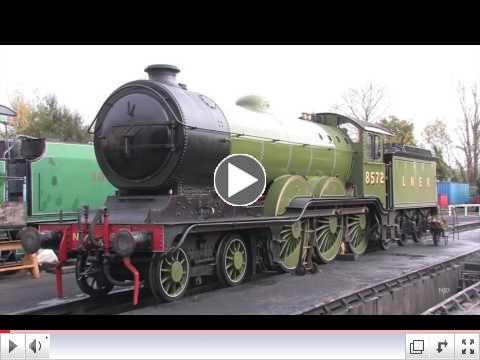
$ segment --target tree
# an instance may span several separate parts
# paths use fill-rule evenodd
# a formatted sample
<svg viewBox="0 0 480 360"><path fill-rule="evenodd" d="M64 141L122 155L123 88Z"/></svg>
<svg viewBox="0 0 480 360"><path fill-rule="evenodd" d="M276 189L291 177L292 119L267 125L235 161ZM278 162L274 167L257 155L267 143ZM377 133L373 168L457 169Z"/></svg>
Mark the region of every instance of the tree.
<svg viewBox="0 0 480 360"><path fill-rule="evenodd" d="M60 141L85 143L90 140L90 136L87 131L88 127L83 125L81 117L77 112L73 112L65 106L61 106L54 95L48 95L36 104L32 104L24 100L21 96L16 98L13 102L14 107L17 112L17 117L13 119L11 123L14 128L16 133L36 137Z"/></svg>
<svg viewBox="0 0 480 360"><path fill-rule="evenodd" d="M25 128L28 124L30 120L33 109L33 105L29 102L25 100L22 94L17 94L11 102L12 106L15 110L17 115L8 122L15 129L21 128Z"/></svg>
<svg viewBox="0 0 480 360"><path fill-rule="evenodd" d="M462 151L465 157L466 167L466 180L471 184L475 184L478 178L478 163L480 154L479 139L480 117L479 109L480 101L477 85L474 85L467 91L464 85L460 85L459 90L459 99L463 117L462 125L460 131L462 143L459 147Z"/></svg>
<svg viewBox="0 0 480 360"><path fill-rule="evenodd" d="M464 182L468 182L468 178L466 173L464 167L458 159L455 160L456 164L456 170L455 170L458 175L457 176L458 179Z"/></svg>
<svg viewBox="0 0 480 360"><path fill-rule="evenodd" d="M438 180L454 180L454 181L458 180L454 170L444 161L443 154L442 146L433 145L432 147L433 153L436 159L436 173Z"/></svg>
<svg viewBox="0 0 480 360"><path fill-rule="evenodd" d="M447 159L446 163L450 166L451 156L451 151L453 144L448 132L447 125L442 121L437 119L425 127L422 133L422 137L424 142L436 153L446 154ZM435 150L436 147L438 151Z"/></svg>
<svg viewBox="0 0 480 360"><path fill-rule="evenodd" d="M333 107L333 110L342 114L348 117L369 122L374 121L379 118L384 110L383 102L385 95L384 89L372 83L370 83L363 88L357 89L349 89L342 97L342 103Z"/></svg>
<svg viewBox="0 0 480 360"><path fill-rule="evenodd" d="M405 120L400 119L392 115L382 120L378 123L383 126L387 128L392 131L393 135L392 140L391 138L392 143L396 143L404 145L416 145L416 141L413 134L414 124Z"/></svg>
<svg viewBox="0 0 480 360"><path fill-rule="evenodd" d="M453 142L448 132L447 126L443 121L436 119L435 121L425 127L422 133L423 141L429 146L437 160L437 178L440 180L452 180L456 181L461 180L462 174L461 170L457 175L457 172L451 167ZM455 164L459 163L456 158L455 158ZM444 159L444 154L446 154L447 160Z"/></svg>

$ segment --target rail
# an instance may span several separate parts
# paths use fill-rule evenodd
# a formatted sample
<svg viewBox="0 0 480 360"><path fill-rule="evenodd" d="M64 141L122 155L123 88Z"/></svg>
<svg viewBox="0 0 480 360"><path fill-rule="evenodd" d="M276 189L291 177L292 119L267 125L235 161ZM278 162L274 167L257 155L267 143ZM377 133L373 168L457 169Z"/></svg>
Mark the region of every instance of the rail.
<svg viewBox="0 0 480 360"><path fill-rule="evenodd" d="M8 313L5 315L68 315L117 314L134 308L131 302L133 289L129 288L119 289L113 291L104 297L98 299L90 297L87 295L82 295L72 299L55 299L49 304Z"/></svg>
<svg viewBox="0 0 480 360"><path fill-rule="evenodd" d="M106 296L98 298L93 298L83 294L74 298L66 299L54 299L48 304L20 310L8 313L5 315L117 315L143 307L158 306L159 302L152 296L150 291L143 286L140 290L140 301L138 305L133 305L131 299L132 299L133 287L115 289ZM214 282L194 287L187 292L187 295L192 296L208 291L216 289L219 285Z"/></svg>
<svg viewBox="0 0 480 360"><path fill-rule="evenodd" d="M464 311L476 305L480 302L480 282L477 282L452 296L446 300L422 313L422 315L447 315L459 311Z"/></svg>
<svg viewBox="0 0 480 360"><path fill-rule="evenodd" d="M456 214L456 208L464 208L464 216L468 216L468 208L473 207L478 209L478 214L480 217L480 204L457 204L453 205L449 205L448 208L448 215L452 217L452 213Z"/></svg>
<svg viewBox="0 0 480 360"><path fill-rule="evenodd" d="M380 297L387 293L393 293L397 289L425 276L430 276L449 267L454 266L468 257L476 255L480 253L480 249L475 249L459 255L455 257L402 275L391 279L367 286L359 290L349 294L344 295L330 301L315 305L308 309L302 310L294 315L317 315L344 314L348 313L351 309L360 304L364 304L374 298ZM478 224L465 224L457 225L456 231L466 231L478 227Z"/></svg>
<svg viewBox="0 0 480 360"><path fill-rule="evenodd" d="M349 311L360 304L364 304L375 298L381 297L385 294L394 292L409 283L427 276L432 276L437 273L455 265L468 257L478 254L480 250L477 249L460 255L454 258L416 270L398 277L372 285L370 285L353 293L346 295L325 303L319 304L294 315L321 315L348 314Z"/></svg>

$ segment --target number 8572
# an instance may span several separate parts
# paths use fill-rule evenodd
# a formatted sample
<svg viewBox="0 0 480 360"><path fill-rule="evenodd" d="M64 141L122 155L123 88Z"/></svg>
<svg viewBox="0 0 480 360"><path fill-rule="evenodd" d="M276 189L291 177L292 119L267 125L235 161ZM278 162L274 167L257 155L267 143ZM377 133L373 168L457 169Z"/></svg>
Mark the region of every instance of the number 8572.
<svg viewBox="0 0 480 360"><path fill-rule="evenodd" d="M384 172L380 172L376 171L377 172L371 171L372 172L366 171L365 174L365 184L372 184L370 185L379 184L384 184L385 176L384 177Z"/></svg>

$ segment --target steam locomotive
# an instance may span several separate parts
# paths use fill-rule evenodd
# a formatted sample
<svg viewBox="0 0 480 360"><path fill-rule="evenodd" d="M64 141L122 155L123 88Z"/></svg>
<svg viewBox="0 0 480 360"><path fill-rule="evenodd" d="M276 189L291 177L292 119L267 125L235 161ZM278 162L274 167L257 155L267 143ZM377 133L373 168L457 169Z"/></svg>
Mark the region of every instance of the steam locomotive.
<svg viewBox="0 0 480 360"><path fill-rule="evenodd" d="M276 117L267 101L257 96L243 96L232 107L222 107L205 95L191 91L177 81L178 67L167 65L151 65L146 68L149 78L126 83L111 94L102 106L92 124L96 158L105 176L119 190L108 198L104 208L92 210L85 206L77 222L53 222L23 229L20 238L27 252L36 252L41 246L57 249L61 263L72 257L76 257L76 279L81 290L92 296L104 296L115 286L134 285L134 303L137 303L141 284L149 288L155 297L169 302L182 297L192 283L198 284L214 276L227 287L239 285L261 269L275 269L289 272L315 268L315 263L327 263L345 254L362 255L370 244L387 250L393 242L404 246L409 237L418 242L427 230L429 216L436 211L436 163L430 152L420 148L390 144L391 132L383 127L332 113L303 114L300 118ZM213 173L220 161L231 154L248 154L260 161L266 170L267 182L264 196L251 206L235 207L222 201L213 189ZM57 293L62 296L61 265L57 269Z"/></svg>
<svg viewBox="0 0 480 360"><path fill-rule="evenodd" d="M65 143L49 141L24 135L19 135L13 139L0 141L0 242L14 240L21 229L27 225L35 226L43 222L75 221L78 216L78 210L81 204L87 202L93 206L98 207L103 205L107 196L114 193L114 189L104 176L97 163L92 145L86 144ZM14 251L0 251L0 266L7 266L18 262L21 255Z"/></svg>

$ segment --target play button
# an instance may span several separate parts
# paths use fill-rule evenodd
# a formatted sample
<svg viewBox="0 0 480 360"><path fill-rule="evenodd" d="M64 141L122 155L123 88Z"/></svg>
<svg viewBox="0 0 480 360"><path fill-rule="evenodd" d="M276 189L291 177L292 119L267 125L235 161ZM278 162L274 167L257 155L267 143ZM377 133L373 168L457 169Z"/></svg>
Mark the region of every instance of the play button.
<svg viewBox="0 0 480 360"><path fill-rule="evenodd" d="M13 342L14 341L9 340L9 353L10 353L16 348L17 348L18 345Z"/></svg>
<svg viewBox="0 0 480 360"><path fill-rule="evenodd" d="M228 162L228 196L229 198L233 196L251 185L256 183L258 180L257 178L244 171L238 167Z"/></svg>
<svg viewBox="0 0 480 360"><path fill-rule="evenodd" d="M221 199L232 206L247 206L257 201L264 191L266 183L266 174L262 165L258 160L251 156L246 154L235 154L224 158L218 165L214 174L214 184L215 190Z"/></svg>
<svg viewBox="0 0 480 360"><path fill-rule="evenodd" d="M12 333L14 334L1 334L0 339L0 358L3 360L24 360L26 355L25 350L25 334Z"/></svg>

